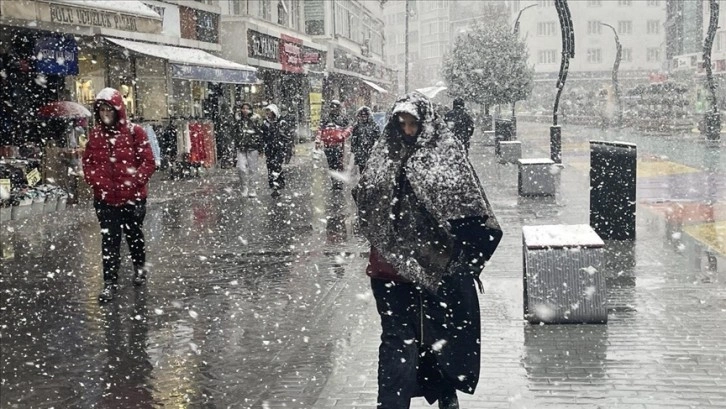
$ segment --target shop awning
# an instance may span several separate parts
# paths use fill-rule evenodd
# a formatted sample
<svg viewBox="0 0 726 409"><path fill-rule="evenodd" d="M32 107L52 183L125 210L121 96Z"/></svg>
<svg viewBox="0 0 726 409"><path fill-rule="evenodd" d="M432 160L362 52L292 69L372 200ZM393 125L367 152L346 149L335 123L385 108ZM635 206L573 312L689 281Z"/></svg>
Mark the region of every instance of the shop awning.
<svg viewBox="0 0 726 409"><path fill-rule="evenodd" d="M376 91L382 94L385 94L389 92L380 86L370 81L364 80L361 81L365 83L365 84L369 86Z"/></svg>
<svg viewBox="0 0 726 409"><path fill-rule="evenodd" d="M136 0L113 1L103 0L55 0L56 3L63 3L71 6L88 8L94 10L101 10L149 18L161 19L161 16L140 1Z"/></svg>
<svg viewBox="0 0 726 409"><path fill-rule="evenodd" d="M257 81L255 68L223 59L201 50L164 45L145 43L106 37L111 42L132 51L142 54L168 60L171 66L171 76L174 78L205 81L240 84L253 84Z"/></svg>

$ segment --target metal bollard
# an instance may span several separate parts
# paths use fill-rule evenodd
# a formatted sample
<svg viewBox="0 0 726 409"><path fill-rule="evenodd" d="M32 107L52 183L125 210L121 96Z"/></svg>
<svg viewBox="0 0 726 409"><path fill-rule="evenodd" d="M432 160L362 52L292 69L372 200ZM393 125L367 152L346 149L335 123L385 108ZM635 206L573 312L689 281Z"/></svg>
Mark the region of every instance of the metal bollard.
<svg viewBox="0 0 726 409"><path fill-rule="evenodd" d="M636 190L637 148L635 144L618 142L590 141L590 225L600 237L606 240L634 240L636 233Z"/></svg>
<svg viewBox="0 0 726 409"><path fill-rule="evenodd" d="M561 126L550 126L550 151L551 159L554 163L558 164L562 164L561 149Z"/></svg>

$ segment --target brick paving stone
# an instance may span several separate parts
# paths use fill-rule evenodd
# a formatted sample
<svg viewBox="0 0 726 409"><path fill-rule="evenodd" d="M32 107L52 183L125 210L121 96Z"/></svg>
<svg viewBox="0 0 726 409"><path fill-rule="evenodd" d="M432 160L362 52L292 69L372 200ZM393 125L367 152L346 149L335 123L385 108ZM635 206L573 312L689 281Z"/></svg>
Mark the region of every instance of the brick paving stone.
<svg viewBox="0 0 726 409"><path fill-rule="evenodd" d="M674 245L664 233L665 220L642 216L648 212L638 203L637 239L634 245L609 244L605 271L608 287L609 323L605 325L530 326L522 320L521 225L532 224L588 223L589 187L586 158L583 152L564 151L560 183L556 198L549 200L521 199L516 194L516 167L496 164L490 148L474 143L470 155L505 231L505 236L497 253L482 275L486 293L480 297L482 324L481 380L475 395L459 394L463 408L613 408L639 409L665 407L699 408L726 407L726 314L726 275L723 268L709 275L691 260L687 250ZM365 384L356 383L356 397L366 398L365 407L375 408L377 339L379 328L374 306L368 302L357 307L358 313L371 318L362 322L361 337L347 350L341 352L347 364L335 368L316 403L315 408L350 407L360 403L339 395L347 374L367 377ZM547 127L521 123L519 131L526 157L547 157ZM620 135L583 128L563 127L563 140L573 147L590 139L627 139ZM646 156L650 150L663 154L664 148L655 141L644 142L643 136L637 138L645 146L638 153ZM351 276L347 284L367 294L367 279ZM431 407L420 398L411 404L414 409ZM689 156L686 165L695 167L693 147L689 147ZM341 397L331 406L331 396ZM570 158L577 166L567 166ZM678 161L678 154L670 160Z"/></svg>

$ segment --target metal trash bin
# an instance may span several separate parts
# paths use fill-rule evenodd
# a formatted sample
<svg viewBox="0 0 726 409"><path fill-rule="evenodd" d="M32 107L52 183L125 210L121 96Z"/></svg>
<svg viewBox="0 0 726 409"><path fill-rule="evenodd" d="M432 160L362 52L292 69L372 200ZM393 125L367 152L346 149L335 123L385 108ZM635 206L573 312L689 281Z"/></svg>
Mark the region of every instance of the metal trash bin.
<svg viewBox="0 0 726 409"><path fill-rule="evenodd" d="M513 141L513 125L511 121L502 119L496 119L495 122L495 153L498 157L500 154L500 146L499 142L504 141Z"/></svg>
<svg viewBox="0 0 726 409"><path fill-rule="evenodd" d="M637 148L635 144L619 142L590 141L590 224L598 235L606 240L634 240L636 233L636 183L637 161Z"/></svg>
<svg viewBox="0 0 726 409"><path fill-rule="evenodd" d="M607 311L606 282L601 270L603 264L604 242L589 225L558 225L526 226L522 227L523 239L524 318L533 323L561 324L566 323L607 323Z"/></svg>
<svg viewBox="0 0 726 409"><path fill-rule="evenodd" d="M554 162L547 158L528 158L528 159L518 159L518 194L521 196L554 196L556 193L556 177L555 173Z"/></svg>

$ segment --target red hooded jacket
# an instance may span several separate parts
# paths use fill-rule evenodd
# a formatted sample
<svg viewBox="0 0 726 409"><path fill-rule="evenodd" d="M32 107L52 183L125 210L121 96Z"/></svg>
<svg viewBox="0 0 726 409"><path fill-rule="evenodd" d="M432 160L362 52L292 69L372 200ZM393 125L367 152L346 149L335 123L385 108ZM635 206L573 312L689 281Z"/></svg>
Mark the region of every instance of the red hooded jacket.
<svg viewBox="0 0 726 409"><path fill-rule="evenodd" d="M96 123L90 133L83 157L83 168L85 181L93 188L95 199L114 206L122 206L147 197L147 184L155 169L154 157L145 131L139 126L128 122L125 106L121 94L115 89L107 88L98 93L93 107ZM99 116L99 106L104 102L110 104L116 111L116 123L110 127L103 124Z"/></svg>

